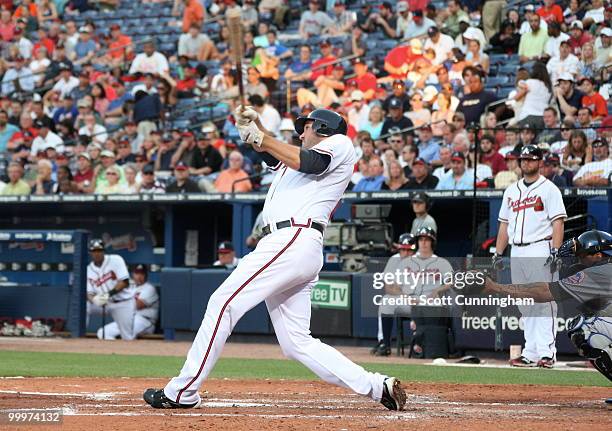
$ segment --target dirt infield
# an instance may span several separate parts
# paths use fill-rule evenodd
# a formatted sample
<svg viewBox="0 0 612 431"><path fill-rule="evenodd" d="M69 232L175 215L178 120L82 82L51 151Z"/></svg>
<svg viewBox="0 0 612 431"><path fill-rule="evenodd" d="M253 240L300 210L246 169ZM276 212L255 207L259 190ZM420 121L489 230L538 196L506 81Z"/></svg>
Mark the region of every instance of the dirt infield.
<svg viewBox="0 0 612 431"><path fill-rule="evenodd" d="M324 383L308 381L260 381L212 380L205 383L202 408L176 411L151 409L140 397L144 388L164 386L166 379L99 378L2 378L0 382L0 415L11 409L61 409L64 418L61 426L20 425L18 429L110 430L212 429L219 430L260 430L283 429L301 430L334 429L447 429L510 429L514 431L524 429L612 429L612 415L601 400L610 395L610 388L588 388L504 385L407 384L406 388L409 394L407 410L403 412L389 412L379 404Z"/></svg>

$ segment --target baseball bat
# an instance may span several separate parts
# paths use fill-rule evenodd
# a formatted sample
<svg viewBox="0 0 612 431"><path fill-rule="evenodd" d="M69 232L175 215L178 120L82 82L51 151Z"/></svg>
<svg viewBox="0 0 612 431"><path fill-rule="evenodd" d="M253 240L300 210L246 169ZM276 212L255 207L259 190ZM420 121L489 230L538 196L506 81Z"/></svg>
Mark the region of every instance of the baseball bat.
<svg viewBox="0 0 612 431"><path fill-rule="evenodd" d="M231 8L226 14L228 27L230 35L229 41L231 50L237 71L237 78L240 98L240 102L243 107L246 106L246 101L243 80L242 60L243 54L243 39L242 32L241 13L239 8Z"/></svg>

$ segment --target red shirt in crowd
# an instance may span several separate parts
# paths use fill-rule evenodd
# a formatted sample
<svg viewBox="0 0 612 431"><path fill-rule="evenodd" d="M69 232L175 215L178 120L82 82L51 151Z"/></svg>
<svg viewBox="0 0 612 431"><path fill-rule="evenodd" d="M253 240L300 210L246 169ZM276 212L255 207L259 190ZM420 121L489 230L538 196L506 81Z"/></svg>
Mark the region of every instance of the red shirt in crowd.
<svg viewBox="0 0 612 431"><path fill-rule="evenodd" d="M50 57L53 52L55 48L55 44L52 39L51 39L47 37L41 40L39 40L35 45L34 43L33 52L33 53L35 57L37 53L41 46L46 48L47 52L47 56Z"/></svg>
<svg viewBox="0 0 612 431"><path fill-rule="evenodd" d="M0 22L0 38L5 42L9 42L13 39L14 35L15 25L14 23L10 22L6 24Z"/></svg>
<svg viewBox="0 0 612 431"><path fill-rule="evenodd" d="M568 42L572 50L572 53L580 58L581 51L581 47L588 42L591 42L593 38L588 32L582 32L581 38L577 39L570 35Z"/></svg>
<svg viewBox="0 0 612 431"><path fill-rule="evenodd" d="M560 6L555 3L550 9L545 6L540 7L536 12L538 15L548 23L555 21L559 23L563 23L563 12Z"/></svg>
<svg viewBox="0 0 612 431"><path fill-rule="evenodd" d="M314 81L317 78L322 75L329 76L331 75L334 66L330 64L329 66L325 67L317 68L329 63L332 63L338 59L335 56L331 55L329 56L320 58L312 64L313 73L311 73L310 79Z"/></svg>
<svg viewBox="0 0 612 431"><path fill-rule="evenodd" d="M94 172L93 169L90 169L82 174L78 169L73 178L76 183L82 183L86 181L92 182Z"/></svg>
<svg viewBox="0 0 612 431"><path fill-rule="evenodd" d="M108 54L111 58L118 59L126 54L126 48L132 44L132 39L126 35L120 34L118 38L114 39L108 46L109 49Z"/></svg>
<svg viewBox="0 0 612 431"><path fill-rule="evenodd" d="M591 96L584 95L582 98L582 106L590 109L592 113L593 119L599 119L607 117L608 113L607 105L605 99L597 91Z"/></svg>
<svg viewBox="0 0 612 431"><path fill-rule="evenodd" d="M370 72L366 72L363 76L359 77L354 77L355 82L356 81L358 89L364 93L365 93L369 90L372 90L372 96L368 98L368 100L372 99L375 95L377 86L377 80L375 75Z"/></svg>
<svg viewBox="0 0 612 431"><path fill-rule="evenodd" d="M499 172L507 169L506 163L504 157L497 151L493 150L490 155L482 154L481 158L481 162L490 166L494 176Z"/></svg>
<svg viewBox="0 0 612 431"><path fill-rule="evenodd" d="M423 57L422 55L414 54L409 46L404 45L394 48L389 52L385 58L385 62L396 68L400 68L405 64L410 64ZM405 79L406 75L389 74L393 79Z"/></svg>

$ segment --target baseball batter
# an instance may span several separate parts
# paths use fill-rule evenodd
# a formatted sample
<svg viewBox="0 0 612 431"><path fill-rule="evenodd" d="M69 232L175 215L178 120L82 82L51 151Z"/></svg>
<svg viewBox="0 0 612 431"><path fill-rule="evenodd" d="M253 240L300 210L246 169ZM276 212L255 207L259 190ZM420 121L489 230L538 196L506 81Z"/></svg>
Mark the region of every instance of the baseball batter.
<svg viewBox="0 0 612 431"><path fill-rule="evenodd" d="M560 191L552 182L539 174L539 170L542 157L541 149L528 144L522 148L520 155L520 166L524 178L509 186L504 193L498 218L499 228L496 245L496 253L493 257L494 266L498 266L506 246L511 244L511 277L513 283L542 282L554 281L558 247L562 244L564 232L564 221L567 216ZM537 367L552 368L556 357L556 326L557 304L552 300L530 306L518 306L523 318L525 346L520 357L510 361L511 365L521 367Z"/></svg>
<svg viewBox="0 0 612 431"><path fill-rule="evenodd" d="M125 262L121 256L112 254L105 255L105 247L102 239L91 239L89 249L92 260L87 268L87 288L88 312L92 312L94 308L102 308L104 314L106 308L117 325L122 339L127 340L134 339L133 329L134 311L134 291L129 286L129 273Z"/></svg>
<svg viewBox="0 0 612 431"><path fill-rule="evenodd" d="M132 273L132 280L130 280L130 287L134 293L134 299L135 303L133 321L133 332L134 338L144 334L153 334L159 313L159 296L154 286L147 281L147 267L139 263ZM113 340L121 335L118 323L114 321L97 330L97 335L99 339Z"/></svg>
<svg viewBox="0 0 612 431"><path fill-rule="evenodd" d="M329 346L312 337L309 330L311 310L311 289L317 282L322 263L323 233L333 211L350 181L356 156L351 140L346 136L347 124L341 116L332 111L321 109L314 110L306 117L299 117L294 125L302 143L301 148L277 140L261 126L256 112L249 108L239 107L234 113L242 140L253 147L276 173L266 198L263 211L264 235L254 251L242 259L234 271L210 298L203 320L180 374L169 382L163 390L147 389L143 396L146 402L156 408L184 408L197 407L201 400L198 390L213 368L232 329L244 314L262 301L265 301L280 346L287 357L298 360L327 382L341 386L380 402L390 410L402 410L407 399L398 379L366 371Z"/></svg>
<svg viewBox="0 0 612 431"><path fill-rule="evenodd" d="M522 298L533 298L538 304L571 299L578 301L582 312L571 320L568 325L568 335L580 354L588 359L595 368L612 382L612 235L604 231L592 230L565 242L558 254L563 257L576 256L580 263L572 266L565 276L557 282L544 282L524 284L501 285L487 278L483 293L490 293ZM612 399L607 399L607 403L612 404Z"/></svg>

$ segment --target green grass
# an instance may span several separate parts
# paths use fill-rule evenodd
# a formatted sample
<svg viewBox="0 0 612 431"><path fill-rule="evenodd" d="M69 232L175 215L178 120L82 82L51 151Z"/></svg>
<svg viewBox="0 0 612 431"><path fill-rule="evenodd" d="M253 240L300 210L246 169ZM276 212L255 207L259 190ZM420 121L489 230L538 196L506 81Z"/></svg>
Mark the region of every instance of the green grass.
<svg viewBox="0 0 612 431"><path fill-rule="evenodd" d="M184 361L183 357L102 354L27 352L5 351L0 353L0 376L93 377L171 377L179 371ZM391 364L366 364L362 364L368 370L395 376L407 382L438 382L494 384L533 384L554 385L609 386L607 380L598 373L578 371L525 370L506 369L449 367L440 366ZM211 376L215 378L274 379L302 379L311 380L317 377L302 365L294 361L284 360L222 358L217 364Z"/></svg>

